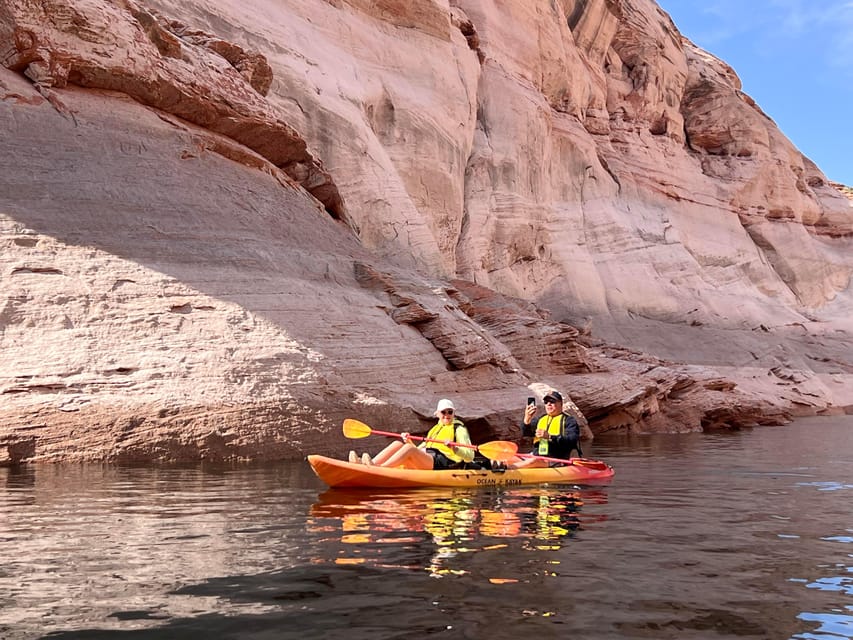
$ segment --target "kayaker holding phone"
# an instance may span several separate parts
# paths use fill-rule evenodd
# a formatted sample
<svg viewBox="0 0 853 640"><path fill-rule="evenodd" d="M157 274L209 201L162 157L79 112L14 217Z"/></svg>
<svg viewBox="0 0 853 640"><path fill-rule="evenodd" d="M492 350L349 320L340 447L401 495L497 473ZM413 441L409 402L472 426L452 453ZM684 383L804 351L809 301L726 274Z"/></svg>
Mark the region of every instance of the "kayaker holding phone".
<svg viewBox="0 0 853 640"><path fill-rule="evenodd" d="M569 459L573 450L577 450L578 456L583 456L579 442L580 428L575 418L563 412L563 397L557 390L551 390L544 396L545 414L534 422L534 417L537 411L535 398L528 398L528 403L525 409L522 425L522 435L534 437L534 447L531 453L540 456ZM550 464L546 461L534 458L527 458L513 463L509 468L546 467Z"/></svg>

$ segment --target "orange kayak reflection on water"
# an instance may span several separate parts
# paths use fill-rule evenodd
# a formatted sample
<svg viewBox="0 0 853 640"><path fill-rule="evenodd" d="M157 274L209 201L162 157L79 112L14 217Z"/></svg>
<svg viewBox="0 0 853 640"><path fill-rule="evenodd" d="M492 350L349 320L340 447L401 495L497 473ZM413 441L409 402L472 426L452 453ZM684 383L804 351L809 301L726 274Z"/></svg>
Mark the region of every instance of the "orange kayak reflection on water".
<svg viewBox="0 0 853 640"><path fill-rule="evenodd" d="M337 564L371 564L377 566L388 566L390 546L409 549L414 545L430 550L431 557L422 566L434 574L453 573L460 555L506 548L509 543L533 550L552 549L568 542L582 526L604 518L582 515L584 500L588 497L594 503L606 503L606 492L591 490L580 491L533 488L515 488L494 492L428 489L399 492L332 489L323 493L312 507L309 525L313 530L326 532L342 544Z"/></svg>

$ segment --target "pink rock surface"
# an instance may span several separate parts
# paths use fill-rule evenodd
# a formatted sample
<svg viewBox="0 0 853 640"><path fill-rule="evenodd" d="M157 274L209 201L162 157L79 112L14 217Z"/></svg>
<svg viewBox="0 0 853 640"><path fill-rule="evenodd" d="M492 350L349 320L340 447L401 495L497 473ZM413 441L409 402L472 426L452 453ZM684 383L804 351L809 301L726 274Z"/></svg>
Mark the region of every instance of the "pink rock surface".
<svg viewBox="0 0 853 640"><path fill-rule="evenodd" d="M297 458L309 452L339 454L352 446L339 432L342 418L355 417L384 430L424 430L438 398L451 396L477 439L514 438L525 397L555 387L572 397L588 438L605 430L674 432L783 423L793 415L849 411L853 404L852 203L849 187L830 184L744 92L734 70L681 37L667 15L649 0L561 2L247 0L243 1L21 0L0 5L0 123L4 132L0 200L0 462L78 460L145 461Z"/></svg>

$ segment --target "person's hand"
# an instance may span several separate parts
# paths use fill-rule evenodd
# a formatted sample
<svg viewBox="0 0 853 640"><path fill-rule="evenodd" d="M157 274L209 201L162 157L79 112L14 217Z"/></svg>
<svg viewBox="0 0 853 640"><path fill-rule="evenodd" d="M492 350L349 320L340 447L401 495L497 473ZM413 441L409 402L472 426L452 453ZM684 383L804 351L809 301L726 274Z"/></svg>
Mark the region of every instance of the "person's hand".
<svg viewBox="0 0 853 640"><path fill-rule="evenodd" d="M449 440L445 440L444 443L445 446L451 448L454 443L453 441L448 439Z"/></svg>
<svg viewBox="0 0 853 640"><path fill-rule="evenodd" d="M403 432L399 435L404 443L405 443L409 442L410 436L411 435L407 432Z"/></svg>
<svg viewBox="0 0 853 640"><path fill-rule="evenodd" d="M525 409L524 416L524 424L530 424L534 415L536 411L536 405L527 405Z"/></svg>
<svg viewBox="0 0 853 640"><path fill-rule="evenodd" d="M536 438L543 439L548 439L547 434L543 429L536 429L535 434Z"/></svg>

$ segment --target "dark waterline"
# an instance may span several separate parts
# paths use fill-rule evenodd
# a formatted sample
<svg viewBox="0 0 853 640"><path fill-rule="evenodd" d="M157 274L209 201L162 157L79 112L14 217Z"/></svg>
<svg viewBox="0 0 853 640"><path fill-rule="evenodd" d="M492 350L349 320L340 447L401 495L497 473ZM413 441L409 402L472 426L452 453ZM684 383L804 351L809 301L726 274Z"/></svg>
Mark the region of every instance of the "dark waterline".
<svg viewBox="0 0 853 640"><path fill-rule="evenodd" d="M789 426L731 433L597 439L591 453L615 466L618 475L608 486L519 488L500 490L340 491L326 489L303 462L262 467L122 468L103 466L40 466L0 470L0 638L224 638L377 639L434 636L445 638L788 638L826 640L853 637L853 424L851 418L806 419Z"/></svg>

